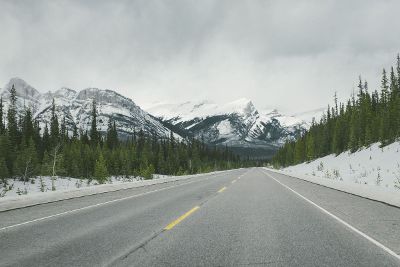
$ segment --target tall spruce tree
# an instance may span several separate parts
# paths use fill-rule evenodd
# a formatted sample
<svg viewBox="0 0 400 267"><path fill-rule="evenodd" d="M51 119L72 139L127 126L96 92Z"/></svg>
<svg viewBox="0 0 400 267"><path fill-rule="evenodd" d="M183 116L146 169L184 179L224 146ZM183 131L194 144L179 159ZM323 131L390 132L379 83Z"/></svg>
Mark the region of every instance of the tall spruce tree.
<svg viewBox="0 0 400 267"><path fill-rule="evenodd" d="M96 100L93 100L92 102L92 106L91 119L92 117L90 132L90 141L93 147L98 145L100 136L97 127L97 107Z"/></svg>
<svg viewBox="0 0 400 267"><path fill-rule="evenodd" d="M4 133L5 129L4 120L4 110L3 99L4 98L0 97L0 135Z"/></svg>
<svg viewBox="0 0 400 267"><path fill-rule="evenodd" d="M56 113L56 108L55 101L53 98L52 102L51 111L50 131L50 137L51 147L56 147L59 142L59 137L60 133L58 117Z"/></svg>
<svg viewBox="0 0 400 267"><path fill-rule="evenodd" d="M7 115L7 121L8 135L12 146L15 147L17 146L18 134L17 113L17 105L16 107L17 100L17 96L15 88L13 84L12 87L10 91L10 101L8 110Z"/></svg>
<svg viewBox="0 0 400 267"><path fill-rule="evenodd" d="M9 173L6 163L5 158L1 157L0 158L0 179L4 186L5 183L6 185L6 179L10 177Z"/></svg>

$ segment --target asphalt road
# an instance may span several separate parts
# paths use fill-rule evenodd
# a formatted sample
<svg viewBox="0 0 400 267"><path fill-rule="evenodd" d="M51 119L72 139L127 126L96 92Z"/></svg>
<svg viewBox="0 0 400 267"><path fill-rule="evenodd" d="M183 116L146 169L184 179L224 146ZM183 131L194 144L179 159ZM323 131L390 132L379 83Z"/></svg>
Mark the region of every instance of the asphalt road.
<svg viewBox="0 0 400 267"><path fill-rule="evenodd" d="M400 209L366 199L267 171L260 168L237 170L198 177L187 180L84 197L0 213L0 266L225 266L248 265L275 266L400 266L399 257L395 255L400 253Z"/></svg>

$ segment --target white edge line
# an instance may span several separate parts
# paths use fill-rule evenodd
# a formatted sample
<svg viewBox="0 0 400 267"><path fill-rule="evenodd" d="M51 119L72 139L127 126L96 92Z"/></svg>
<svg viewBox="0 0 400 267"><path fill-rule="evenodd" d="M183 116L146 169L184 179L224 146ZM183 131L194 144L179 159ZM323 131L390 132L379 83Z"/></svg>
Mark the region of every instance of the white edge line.
<svg viewBox="0 0 400 267"><path fill-rule="evenodd" d="M281 182L268 173L263 170L262 171L262 172L290 191L292 192L301 198L319 209L323 212L330 216L350 229L366 239L372 243L385 251L389 254L396 258L398 260L400 260L400 255L396 254L395 252L384 245L383 244L354 227L345 221L341 219L315 203Z"/></svg>
<svg viewBox="0 0 400 267"><path fill-rule="evenodd" d="M207 178L201 179L200 180L196 180L185 183L170 186L159 189L154 190L145 192L127 197L112 200L100 203L95 204L88 206L80 208L67 211L60 213L47 216L39 218L8 226L1 228L0 227L0 232L9 229L29 224L35 222L41 221L52 218L84 210L100 206L129 199L138 197L149 194L177 187L193 183L210 179L211 177Z"/></svg>

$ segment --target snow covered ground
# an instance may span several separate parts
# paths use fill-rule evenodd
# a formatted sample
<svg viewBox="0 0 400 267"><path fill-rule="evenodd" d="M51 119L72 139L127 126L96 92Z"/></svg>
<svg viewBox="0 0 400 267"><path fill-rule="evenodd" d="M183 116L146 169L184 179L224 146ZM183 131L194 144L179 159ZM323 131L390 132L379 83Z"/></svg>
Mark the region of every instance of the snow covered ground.
<svg viewBox="0 0 400 267"><path fill-rule="evenodd" d="M4 197L0 197L0 212L13 209L58 201L109 192L134 188L178 181L209 175L217 175L222 172L226 173L234 170L226 171L215 171L207 173L201 173L192 175L176 176L161 175L155 174L152 179L144 180L138 177L137 178L131 177L127 178L119 177L111 177L108 183L99 185L95 182L87 183L87 180L83 180L71 178L59 178L54 182L56 191L52 191L51 177L37 177L34 182L25 183L18 181L9 181L9 186L13 184L12 189L6 193ZM0 183L0 193L4 188Z"/></svg>
<svg viewBox="0 0 400 267"><path fill-rule="evenodd" d="M293 166L281 170L282 173L299 178L351 193L374 199L395 205L400 204L400 142L396 142L380 149L379 142L354 153L345 152L337 156L331 155L314 160L314 161Z"/></svg>
<svg viewBox="0 0 400 267"><path fill-rule="evenodd" d="M38 177L29 179L29 181L24 183L24 182L17 179L8 179L7 183L8 183L6 191L4 184L0 184L0 197L14 197L20 195L29 195L42 194L47 192L58 191L66 191L74 189L94 186L99 184L96 180L79 179L68 177L59 177L54 179L54 183L52 182L52 178L48 176L38 176ZM128 178L118 177L111 177L107 183L112 184L117 184L127 182L138 181L142 179L138 177L136 178L132 177Z"/></svg>
<svg viewBox="0 0 400 267"><path fill-rule="evenodd" d="M8 179L7 184L7 190L5 190L5 186L0 183L0 198L4 198L20 196L25 195L36 195L51 192L64 192L87 187L92 187L100 184L95 180L80 179L68 177L61 177L55 178L53 184L52 178L48 176L38 176L38 177L29 179L29 181L24 183L23 181L18 180ZM134 177L112 176L105 184L120 184L130 182L136 182L144 180L140 177ZM164 175L154 175L153 179L166 178L171 177Z"/></svg>

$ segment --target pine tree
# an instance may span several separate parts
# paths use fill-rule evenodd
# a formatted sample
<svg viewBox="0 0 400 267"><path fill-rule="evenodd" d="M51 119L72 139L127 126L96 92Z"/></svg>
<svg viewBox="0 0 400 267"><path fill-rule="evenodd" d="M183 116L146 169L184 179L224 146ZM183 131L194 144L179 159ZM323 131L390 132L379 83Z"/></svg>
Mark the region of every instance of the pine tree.
<svg viewBox="0 0 400 267"><path fill-rule="evenodd" d="M381 87L381 102L383 109L384 107L385 109L388 98L388 89L389 89L387 76L386 71L384 68L382 74Z"/></svg>
<svg viewBox="0 0 400 267"><path fill-rule="evenodd" d="M107 179L109 175L107 170L106 163L102 154L103 153L100 153L98 158L96 161L95 169L94 174L95 179L101 184L106 182Z"/></svg>
<svg viewBox="0 0 400 267"><path fill-rule="evenodd" d="M32 113L30 109L26 109L25 112L24 118L23 119L22 132L23 142L24 140L25 144L28 144L31 139L33 138L34 134L34 129L33 122Z"/></svg>
<svg viewBox="0 0 400 267"><path fill-rule="evenodd" d="M76 125L77 124L73 124L73 129L72 140L76 141L76 139L77 141L79 136L78 133L78 129Z"/></svg>
<svg viewBox="0 0 400 267"><path fill-rule="evenodd" d="M43 138L42 144L43 142L43 151L50 151L51 144L50 143L50 136L48 126L46 122L44 130L43 136L42 140Z"/></svg>
<svg viewBox="0 0 400 267"><path fill-rule="evenodd" d="M334 116L337 117L339 113L338 106L338 102L337 93L336 91L334 95L334 99L335 109Z"/></svg>
<svg viewBox="0 0 400 267"><path fill-rule="evenodd" d="M4 107L3 103L3 99L4 98L0 97L0 135L4 133L5 129L4 120L4 110L3 112Z"/></svg>
<svg viewBox="0 0 400 267"><path fill-rule="evenodd" d="M141 175L142 177L146 179L146 180L154 178L153 177L153 173L154 175L155 170L154 166L151 164L150 163L147 167L142 170Z"/></svg>
<svg viewBox="0 0 400 267"><path fill-rule="evenodd" d="M304 138L300 138L298 142L296 142L295 147L294 163L296 164L300 163L304 161L305 150L304 143Z"/></svg>
<svg viewBox="0 0 400 267"><path fill-rule="evenodd" d="M398 87L397 88L398 90L397 95L400 95L400 56L398 53L397 56L396 67L397 79L397 83Z"/></svg>
<svg viewBox="0 0 400 267"><path fill-rule="evenodd" d="M93 100L92 105L92 110L91 115L92 119L90 133L90 141L92 145L93 146L97 146L97 145L99 142L99 133L97 127L97 105L95 100Z"/></svg>
<svg viewBox="0 0 400 267"><path fill-rule="evenodd" d="M312 134L308 134L306 137L306 142L307 160L309 161L313 160L315 156L315 146L314 139Z"/></svg>
<svg viewBox="0 0 400 267"><path fill-rule="evenodd" d="M10 101L9 108L7 114L7 122L8 134L10 141L11 145L16 148L18 138L18 134L17 115L17 110L16 103L17 101L16 90L13 84L10 93Z"/></svg>
<svg viewBox="0 0 400 267"><path fill-rule="evenodd" d="M389 89L390 87L390 93L391 97L396 97L396 96L398 92L398 80L396 76L395 77L394 69L395 68L391 67L390 78L390 84Z"/></svg>
<svg viewBox="0 0 400 267"><path fill-rule="evenodd" d="M118 135L116 126L115 122L110 119L109 119L107 132L106 135L106 143L108 148L112 150L113 149L118 145Z"/></svg>
<svg viewBox="0 0 400 267"><path fill-rule="evenodd" d="M9 178L9 173L6 163L5 159L2 157L0 157L0 179L4 185L5 183L6 185L6 179Z"/></svg>
<svg viewBox="0 0 400 267"><path fill-rule="evenodd" d="M53 98L52 102L51 111L50 131L50 141L51 145L49 146L53 147L56 146L59 142L59 134L60 134L58 117L56 113L56 108L55 101Z"/></svg>
<svg viewBox="0 0 400 267"><path fill-rule="evenodd" d="M67 138L68 137L68 133L66 124L66 120L65 116L64 116L62 121L60 134L61 136L61 140L63 144L64 142Z"/></svg>

